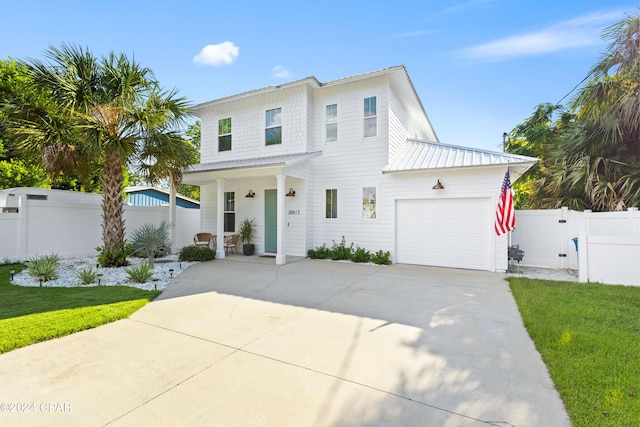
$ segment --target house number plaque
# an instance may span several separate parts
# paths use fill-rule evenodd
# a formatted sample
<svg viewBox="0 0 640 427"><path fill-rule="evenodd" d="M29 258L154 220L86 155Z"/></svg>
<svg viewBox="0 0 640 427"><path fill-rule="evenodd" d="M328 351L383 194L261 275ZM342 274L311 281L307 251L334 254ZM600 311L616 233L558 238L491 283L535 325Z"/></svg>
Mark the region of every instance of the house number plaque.
<svg viewBox="0 0 640 427"><path fill-rule="evenodd" d="M297 210L289 210L288 213L290 215L300 215L300 211L299 209Z"/></svg>

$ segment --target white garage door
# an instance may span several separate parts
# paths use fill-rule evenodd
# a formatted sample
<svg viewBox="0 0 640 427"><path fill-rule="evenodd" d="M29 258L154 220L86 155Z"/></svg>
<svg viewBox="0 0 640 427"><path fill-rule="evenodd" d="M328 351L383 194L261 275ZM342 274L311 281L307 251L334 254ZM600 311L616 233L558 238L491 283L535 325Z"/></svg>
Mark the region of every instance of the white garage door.
<svg viewBox="0 0 640 427"><path fill-rule="evenodd" d="M471 199L407 200L398 200L396 204L396 262L401 263L473 269L490 270L492 243L491 203L489 198L469 198Z"/></svg>

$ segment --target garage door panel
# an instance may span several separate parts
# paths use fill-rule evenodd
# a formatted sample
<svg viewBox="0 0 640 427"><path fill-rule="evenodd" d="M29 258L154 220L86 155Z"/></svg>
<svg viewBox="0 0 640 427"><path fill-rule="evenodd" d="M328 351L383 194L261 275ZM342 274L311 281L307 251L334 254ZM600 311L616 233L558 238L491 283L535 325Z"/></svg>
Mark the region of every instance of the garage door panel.
<svg viewBox="0 0 640 427"><path fill-rule="evenodd" d="M473 199L444 199L398 200L396 206L396 254L397 262L402 263L476 269L489 269L492 231L490 198L475 198Z"/></svg>

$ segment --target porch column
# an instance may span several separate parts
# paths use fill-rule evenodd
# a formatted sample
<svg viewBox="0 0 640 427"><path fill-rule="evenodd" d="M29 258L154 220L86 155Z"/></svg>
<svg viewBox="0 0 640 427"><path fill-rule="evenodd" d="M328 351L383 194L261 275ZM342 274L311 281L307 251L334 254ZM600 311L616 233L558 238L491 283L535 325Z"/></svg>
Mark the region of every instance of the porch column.
<svg viewBox="0 0 640 427"><path fill-rule="evenodd" d="M277 181L277 242L276 265L282 265L286 264L286 256L284 253L283 234L284 236L284 213L285 187L285 183L286 175L278 174L276 175Z"/></svg>
<svg viewBox="0 0 640 427"><path fill-rule="evenodd" d="M176 187L172 181L170 185L169 200L169 230L170 250L170 254L176 254L176 192Z"/></svg>
<svg viewBox="0 0 640 427"><path fill-rule="evenodd" d="M216 232L217 240L216 259L225 259L224 240L224 185L225 179L218 178L220 179L216 179L217 185L217 196L216 213L217 223Z"/></svg>

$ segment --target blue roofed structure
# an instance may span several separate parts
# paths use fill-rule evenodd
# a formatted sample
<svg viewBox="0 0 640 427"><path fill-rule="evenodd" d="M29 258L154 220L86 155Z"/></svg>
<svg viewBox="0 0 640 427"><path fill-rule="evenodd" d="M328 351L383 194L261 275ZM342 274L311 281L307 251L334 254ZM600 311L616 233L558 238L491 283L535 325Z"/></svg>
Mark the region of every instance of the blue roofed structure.
<svg viewBox="0 0 640 427"><path fill-rule="evenodd" d="M169 191L155 187L145 186L132 186L125 188L126 198L125 203L132 206L169 206ZM200 202L185 196L176 193L176 206L181 208L198 209L200 208Z"/></svg>

